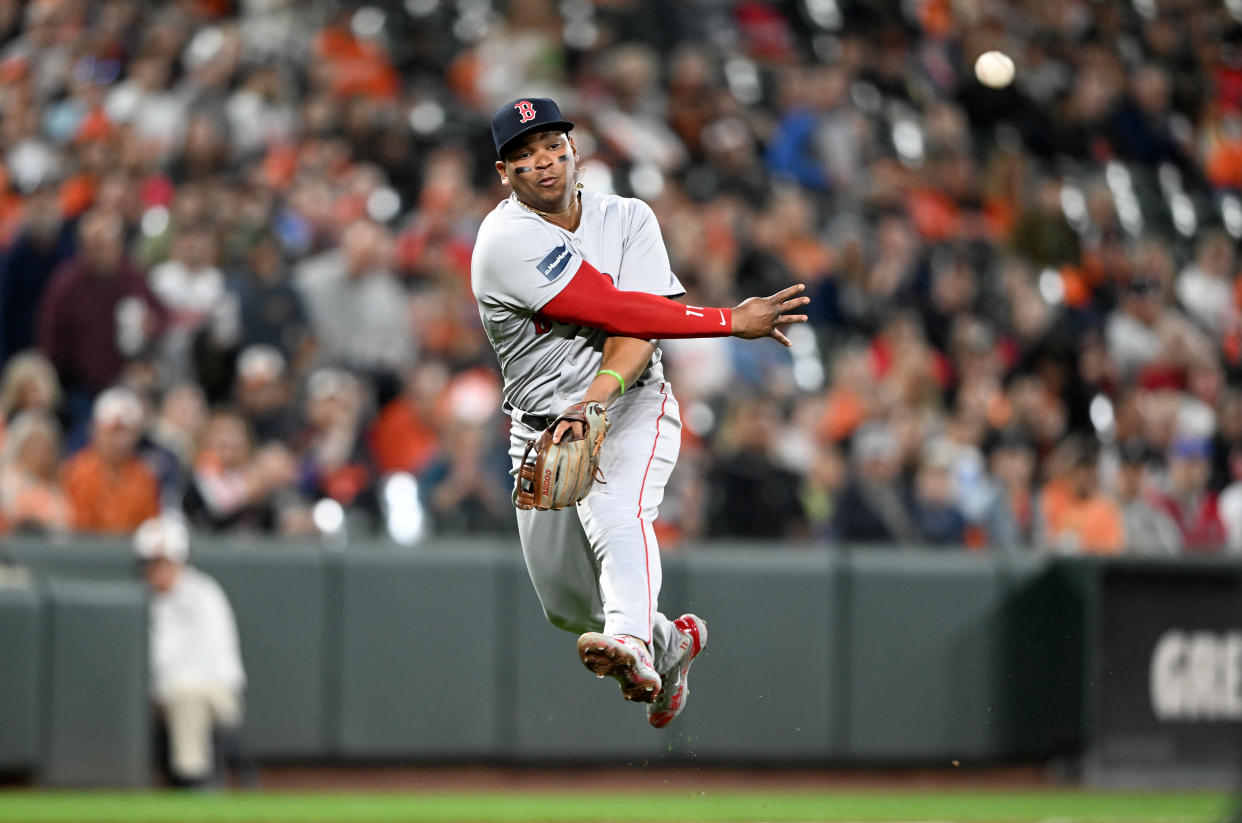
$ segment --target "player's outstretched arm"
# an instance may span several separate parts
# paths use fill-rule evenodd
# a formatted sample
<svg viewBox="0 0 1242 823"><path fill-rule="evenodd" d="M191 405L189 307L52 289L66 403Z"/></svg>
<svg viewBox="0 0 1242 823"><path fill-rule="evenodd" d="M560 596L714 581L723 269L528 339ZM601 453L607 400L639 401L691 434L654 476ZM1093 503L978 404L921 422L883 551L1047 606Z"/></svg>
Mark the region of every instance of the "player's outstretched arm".
<svg viewBox="0 0 1242 823"><path fill-rule="evenodd" d="M781 330L781 326L807 322L807 315L786 313L809 303L811 298L798 295L805 290L805 285L799 284L787 288L768 297L751 297L732 309L732 335L746 339L753 339L770 336L787 347L792 344Z"/></svg>
<svg viewBox="0 0 1242 823"><path fill-rule="evenodd" d="M765 298L750 298L736 308L743 313L739 323L732 316L734 309L684 305L668 298L645 293L618 290L609 278L584 262L562 290L538 310L543 316L563 322L603 329L613 335L637 338L673 338L739 336L750 339L771 336L788 346L788 341L779 330L779 326L806 321L806 315L787 315L783 313L807 304L810 298L793 296L805 289L801 284Z"/></svg>

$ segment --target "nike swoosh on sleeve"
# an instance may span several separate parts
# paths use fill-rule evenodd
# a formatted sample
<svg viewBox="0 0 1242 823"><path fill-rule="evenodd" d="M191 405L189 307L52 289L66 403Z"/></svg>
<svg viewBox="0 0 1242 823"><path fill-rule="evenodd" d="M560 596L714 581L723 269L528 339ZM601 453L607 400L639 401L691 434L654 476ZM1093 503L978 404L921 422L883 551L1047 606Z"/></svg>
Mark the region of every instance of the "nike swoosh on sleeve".
<svg viewBox="0 0 1242 823"><path fill-rule="evenodd" d="M718 311L720 318L720 325L722 326L726 325L725 319L723 315L723 311L718 310Z"/></svg>

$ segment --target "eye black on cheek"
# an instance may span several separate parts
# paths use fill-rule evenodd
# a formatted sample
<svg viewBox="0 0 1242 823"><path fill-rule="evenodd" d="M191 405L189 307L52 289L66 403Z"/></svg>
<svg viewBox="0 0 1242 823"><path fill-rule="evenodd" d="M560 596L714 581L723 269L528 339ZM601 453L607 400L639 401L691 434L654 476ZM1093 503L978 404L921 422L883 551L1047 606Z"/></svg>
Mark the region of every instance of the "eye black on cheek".
<svg viewBox="0 0 1242 823"><path fill-rule="evenodd" d="M524 174L530 172L532 169L532 167L526 166L518 166L513 170L517 174Z"/></svg>

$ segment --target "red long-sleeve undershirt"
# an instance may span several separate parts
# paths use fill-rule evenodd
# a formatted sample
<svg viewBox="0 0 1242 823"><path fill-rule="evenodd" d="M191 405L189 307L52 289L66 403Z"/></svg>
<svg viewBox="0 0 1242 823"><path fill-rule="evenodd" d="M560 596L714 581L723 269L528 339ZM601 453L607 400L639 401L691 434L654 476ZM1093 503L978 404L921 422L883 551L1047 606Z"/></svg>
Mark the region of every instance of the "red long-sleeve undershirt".
<svg viewBox="0 0 1242 823"><path fill-rule="evenodd" d="M730 336L732 329L731 308L687 306L665 297L642 292L617 290L609 278L584 261L575 275L559 294L546 304L539 313L545 317L558 321L602 329L614 335L638 338L678 338Z"/></svg>

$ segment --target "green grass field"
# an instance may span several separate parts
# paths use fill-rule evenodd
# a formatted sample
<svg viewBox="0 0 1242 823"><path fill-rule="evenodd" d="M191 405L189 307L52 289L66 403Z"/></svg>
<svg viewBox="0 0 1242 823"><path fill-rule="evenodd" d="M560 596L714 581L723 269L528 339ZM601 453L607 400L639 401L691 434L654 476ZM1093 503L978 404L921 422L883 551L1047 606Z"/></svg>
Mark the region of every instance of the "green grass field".
<svg viewBox="0 0 1242 823"><path fill-rule="evenodd" d="M1217 793L1108 793L1077 791L997 792L930 791L760 792L729 791L641 793L624 798L621 802L601 801L599 794L483 792L477 793L296 793L214 794L49 792L17 791L0 794L0 823L341 823L655 823L843 823L847 821L954 821L961 823L1077 823L1084 821L1195 823L1226 820L1234 808L1232 797Z"/></svg>

